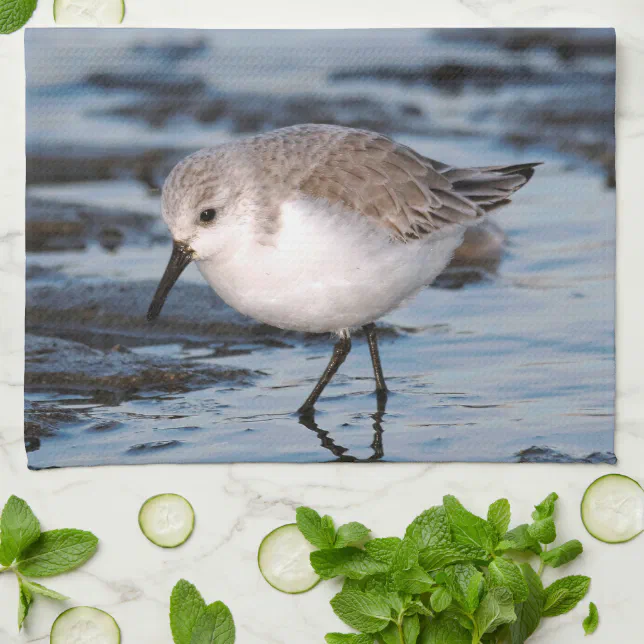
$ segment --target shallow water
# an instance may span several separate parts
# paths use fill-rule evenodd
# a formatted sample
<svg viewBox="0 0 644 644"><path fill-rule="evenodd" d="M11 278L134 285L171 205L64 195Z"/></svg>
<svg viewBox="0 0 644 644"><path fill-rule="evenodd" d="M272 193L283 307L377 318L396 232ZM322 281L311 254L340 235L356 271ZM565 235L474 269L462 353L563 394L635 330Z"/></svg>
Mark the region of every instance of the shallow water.
<svg viewBox="0 0 644 644"><path fill-rule="evenodd" d="M222 90L287 91L307 72L318 71L299 89L329 96L339 92L374 94L378 84L386 102L401 100L438 105L437 133L401 132L395 137L426 155L456 164L483 165L542 160L546 162L510 206L494 216L508 238L501 262L495 272L452 270L448 280L423 291L415 300L382 320L381 354L391 394L385 411L378 413L368 352L363 338L356 338L351 354L318 403L314 422L301 422L294 410L303 402L330 357L332 340L269 331L264 336L230 313L231 327L212 337L187 337L177 330L160 335L116 322L109 328L91 320L76 327L55 308L28 307L27 330L37 335L73 339L103 350L118 342L136 357L218 366L251 376L171 391L144 387L112 397L97 394L97 387L27 385L26 401L72 412L30 446L30 468L117 463L264 461L319 462L334 460L439 461L507 461L536 460L612 462L614 415L614 323L615 201L598 166L544 146L519 150L498 139L499 119L477 123L477 92L451 97L432 89L365 80L343 85L328 81L327 73L342 63L365 64L375 55L389 62L471 58L473 52L454 45L430 41L419 31L411 39L385 36L399 44L386 56L377 37L364 44L360 60L352 60L353 47L338 50L338 33L307 40L307 53L293 72L285 67L297 45L297 36L273 51L268 69L258 64L267 45L264 39L238 57L239 39L218 33L210 44L225 64L235 65L234 73L211 70L201 54L174 64L174 71L196 75ZM91 55L82 68L62 65L66 78L45 75L32 41L30 76L28 150L53 150L61 138L93 145L170 145L188 147L232 136L230 124L203 125L180 116L159 128L93 112L109 103L132 102L134 97L83 88L82 75L110 67ZM164 269L169 250L162 224L154 219L142 237L128 237L111 252L91 238L78 250L28 253L28 291L47 287L62 301L75 287L141 283L142 298ZM133 210L145 217L158 212L158 196L127 174L93 183L72 181L29 185L28 196L52 203L81 205L89 213ZM537 88L509 87L485 99L488 106L514 102ZM114 62L121 64L138 36L124 30ZM481 50L491 65L506 62L506 55L490 46ZM147 63L145 50L139 50L135 63L143 69L159 64L158 51ZM534 52L533 65L549 67L547 52ZM192 266L180 280L204 285ZM57 92L65 98L45 115L49 97ZM136 303L122 301L124 314ZM471 132L454 132L454 122ZM52 114L63 113L58 127ZM42 39L55 38L46 29ZM557 93L549 83L544 91Z"/></svg>

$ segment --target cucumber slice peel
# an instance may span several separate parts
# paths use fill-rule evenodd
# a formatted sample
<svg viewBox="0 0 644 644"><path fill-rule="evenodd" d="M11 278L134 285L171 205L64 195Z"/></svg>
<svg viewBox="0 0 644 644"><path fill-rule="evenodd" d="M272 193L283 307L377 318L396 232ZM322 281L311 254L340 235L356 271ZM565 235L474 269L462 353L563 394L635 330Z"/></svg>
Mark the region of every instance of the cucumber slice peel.
<svg viewBox="0 0 644 644"><path fill-rule="evenodd" d="M157 546L165 548L175 548L186 542L193 532L195 519L194 511L190 503L182 496L175 494L161 494L149 498L142 506L139 513L139 525L146 538Z"/></svg>
<svg viewBox="0 0 644 644"><path fill-rule="evenodd" d="M84 26L97 27L118 25L124 20L125 8L124 0L54 0L53 12L55 23L64 26Z"/></svg>
<svg viewBox="0 0 644 644"><path fill-rule="evenodd" d="M310 563L310 553L317 549L305 539L296 524L286 524L269 533L261 542L258 553L258 565L261 573L265 580L275 589L288 594L299 594L309 591L319 583L320 578L313 569Z"/></svg>
<svg viewBox="0 0 644 644"><path fill-rule="evenodd" d="M644 532L644 490L638 482L631 478L620 474L610 474L601 477L594 481L587 489L581 503L581 518L588 532L595 538L603 542L612 544L628 542Z"/></svg>
<svg viewBox="0 0 644 644"><path fill-rule="evenodd" d="M50 644L94 644L98 642L102 644L121 644L121 633L118 625L112 616L101 610L90 607L75 607L62 612L53 624L50 635Z"/></svg>

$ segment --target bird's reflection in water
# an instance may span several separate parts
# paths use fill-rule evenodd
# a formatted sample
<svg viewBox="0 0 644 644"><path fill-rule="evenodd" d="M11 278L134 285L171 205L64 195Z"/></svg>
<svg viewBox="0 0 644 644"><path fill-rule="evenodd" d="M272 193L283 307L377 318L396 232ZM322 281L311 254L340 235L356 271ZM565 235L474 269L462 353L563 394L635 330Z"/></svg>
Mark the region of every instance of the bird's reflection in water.
<svg viewBox="0 0 644 644"><path fill-rule="evenodd" d="M321 428L315 420L314 413L306 414L299 415L299 423L308 429L315 432L320 440L321 446L331 452L336 458L336 462L373 462L378 461L384 458L383 436L384 432L382 424L386 409L386 404L387 400L386 395L378 395L377 411L370 417L374 420L372 427L374 432L372 442L370 446L373 452L368 458L360 458L347 454L348 449L337 443L330 437L330 432Z"/></svg>

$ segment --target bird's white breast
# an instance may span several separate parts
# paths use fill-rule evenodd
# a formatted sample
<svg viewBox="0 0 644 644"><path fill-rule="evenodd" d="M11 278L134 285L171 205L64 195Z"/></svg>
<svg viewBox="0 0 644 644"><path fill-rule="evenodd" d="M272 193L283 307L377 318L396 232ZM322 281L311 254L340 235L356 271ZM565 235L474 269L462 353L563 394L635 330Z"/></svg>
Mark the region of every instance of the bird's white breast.
<svg viewBox="0 0 644 644"><path fill-rule="evenodd" d="M332 332L360 326L380 318L434 279L445 267L462 239L463 226L450 226L422 240L412 240L407 243L392 240L386 229L368 218L322 200L300 199L282 204L280 225L277 232L266 237L257 235L247 222L231 233L225 251L210 259L199 262L200 271L225 302L242 313L279 328L309 332Z"/></svg>

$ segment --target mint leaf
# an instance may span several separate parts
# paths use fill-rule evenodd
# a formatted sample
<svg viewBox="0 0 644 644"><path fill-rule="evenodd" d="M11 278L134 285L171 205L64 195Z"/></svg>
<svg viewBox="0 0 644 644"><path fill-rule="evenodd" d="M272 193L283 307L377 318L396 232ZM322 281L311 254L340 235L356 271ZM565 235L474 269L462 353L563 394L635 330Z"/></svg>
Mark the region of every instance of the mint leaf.
<svg viewBox="0 0 644 644"><path fill-rule="evenodd" d="M404 571L398 571L393 574L393 580L396 587L399 591L408 593L414 595L425 593L430 591L435 585L434 581L421 567L416 565L409 569Z"/></svg>
<svg viewBox="0 0 644 644"><path fill-rule="evenodd" d="M520 565L520 568L528 588L528 597L524 602L515 606L515 610L517 619L510 627L511 644L523 644L534 632L537 628L540 622L542 613L545 603L545 594L541 580L539 576L529 564L525 563Z"/></svg>
<svg viewBox="0 0 644 644"><path fill-rule="evenodd" d="M371 558L389 566L391 565L395 554L402 540L396 537L392 537L390 538L379 538L371 540L364 544L364 548Z"/></svg>
<svg viewBox="0 0 644 644"><path fill-rule="evenodd" d="M542 552L540 556L542 561L547 565L556 568L573 560L583 552L583 545L577 540L571 540L549 551Z"/></svg>
<svg viewBox="0 0 644 644"><path fill-rule="evenodd" d="M353 589L364 590L364 584L365 580L360 580L352 579L348 577L345 577L343 583L342 590L348 590Z"/></svg>
<svg viewBox="0 0 644 644"><path fill-rule="evenodd" d="M311 544L320 549L332 548L335 543L335 532L332 519L327 516L321 517L315 510L303 506L296 509L296 519L297 525L301 533Z"/></svg>
<svg viewBox="0 0 644 644"><path fill-rule="evenodd" d="M27 587L23 584L21 579L18 579L19 583L19 593L18 616L18 628L21 630L28 613L33 600L33 596Z"/></svg>
<svg viewBox="0 0 644 644"><path fill-rule="evenodd" d="M484 576L482 572L477 572L470 580L467 588L466 597L466 608L468 613L473 613L479 605L481 596L484 591Z"/></svg>
<svg viewBox="0 0 644 644"><path fill-rule="evenodd" d="M328 633L325 637L326 644L373 644L374 640L373 636L364 634L352 634Z"/></svg>
<svg viewBox="0 0 644 644"><path fill-rule="evenodd" d="M69 599L69 597L63 595L42 585L32 581L26 579L22 579L21 582L23 586L33 594L37 594L54 600L60 601L64 601Z"/></svg>
<svg viewBox="0 0 644 644"><path fill-rule="evenodd" d="M348 590L337 594L330 602L333 609L337 616L349 626L365 633L375 633L385 628L391 619L391 608L385 599L378 594L354 590Z"/></svg>
<svg viewBox="0 0 644 644"><path fill-rule="evenodd" d="M332 579L339 576L346 576L345 584L349 579L359 580L369 575L386 570L386 565L376 563L377 570L373 571L368 566L373 561L365 550L351 547L337 549L329 548L315 551L310 554L310 563L317 574L323 579Z"/></svg>
<svg viewBox="0 0 644 644"><path fill-rule="evenodd" d="M416 644L420 631L420 620L417 614L412 615L408 615L404 617L401 626L404 640L404 644ZM399 629L397 623L392 622L382 631L378 635L384 644L401 644Z"/></svg>
<svg viewBox="0 0 644 644"><path fill-rule="evenodd" d="M235 627L233 618L231 613L227 606L218 600L212 604L208 605L196 622L191 634L190 644L234 644L235 638Z"/></svg>
<svg viewBox="0 0 644 644"><path fill-rule="evenodd" d="M91 558L97 549L98 540L91 532L69 529L63 529L43 532L38 539L19 556L16 568L21 574L31 577L45 577L57 575L73 569L81 565Z"/></svg>
<svg viewBox="0 0 644 644"><path fill-rule="evenodd" d="M447 616L441 616L426 623L416 644L472 644L472 634L455 619Z"/></svg>
<svg viewBox="0 0 644 644"><path fill-rule="evenodd" d="M477 558L481 553L481 549L455 544L451 544L443 547L431 547L421 550L419 554L419 563L425 570L430 571L436 570L457 562L466 562Z"/></svg>
<svg viewBox="0 0 644 644"><path fill-rule="evenodd" d="M448 615L456 619L462 627L471 632L473 631L474 627L470 617L466 615L461 612L452 612L452 608L444 615L446 616Z"/></svg>
<svg viewBox="0 0 644 644"><path fill-rule="evenodd" d="M529 592L528 587L520 568L513 562L501 557L499 557L490 563L488 570L489 577L488 584L490 588L497 587L506 587L512 592L513 598L515 603L520 603L525 601L528 597Z"/></svg>
<svg viewBox="0 0 644 644"><path fill-rule="evenodd" d="M405 615L417 615L430 616L431 614L428 608L419 600L414 600L405 604L404 611Z"/></svg>
<svg viewBox="0 0 644 644"><path fill-rule="evenodd" d="M593 634L597 629L599 622L599 617L598 610L596 606L593 602L590 602L589 609L589 615L583 621L583 627L586 635Z"/></svg>
<svg viewBox="0 0 644 644"><path fill-rule="evenodd" d="M397 589L392 574L388 573L381 573L379 574L371 575L358 582L360 585L359 589L364 591L377 593L386 596L397 593ZM343 590L345 587L343 584Z"/></svg>
<svg viewBox="0 0 644 644"><path fill-rule="evenodd" d="M37 540L40 535L40 523L26 502L15 496L11 496L4 507L0 520L0 566L10 566L27 547Z"/></svg>
<svg viewBox="0 0 644 644"><path fill-rule="evenodd" d="M473 613L478 604L479 592L482 586L483 575L471 564L456 564L445 568L445 586L455 600L466 612Z"/></svg>
<svg viewBox="0 0 644 644"><path fill-rule="evenodd" d="M506 533L498 544L496 550L501 552L509 550L514 550L518 552L533 552L536 554L540 554L542 550L541 546L537 539L529 533L528 524L523 524Z"/></svg>
<svg viewBox="0 0 644 644"><path fill-rule="evenodd" d="M377 634L379 644L382 642L382 644L400 644L400 638L399 631L397 623L390 622L386 628L381 631Z"/></svg>
<svg viewBox="0 0 644 644"><path fill-rule="evenodd" d="M511 518L511 510L509 500L502 498L491 504L488 510L487 519L488 523L494 526L498 536L501 537L508 531Z"/></svg>
<svg viewBox="0 0 644 644"><path fill-rule="evenodd" d="M544 613L552 609L556 610L557 608L570 593L566 588L561 588L554 591L546 597L546 602L544 606Z"/></svg>
<svg viewBox="0 0 644 644"><path fill-rule="evenodd" d="M563 578L556 581L545 590L546 596L546 606L543 611L543 615L550 617L560 615L570 611L584 598L588 591L591 581L589 577L578 575ZM568 591L565 595L561 596L561 591ZM551 601L554 597L558 600L555 602Z"/></svg>
<svg viewBox="0 0 644 644"><path fill-rule="evenodd" d="M372 558L367 551L353 547L319 550L311 553L310 558L311 565L317 574L323 579L329 579L339 576L344 576L356 579L361 579L368 575L384 572L388 569L387 565Z"/></svg>
<svg viewBox="0 0 644 644"><path fill-rule="evenodd" d="M477 548L481 551L473 558L484 559L493 551L499 541L499 538L494 527L486 521L467 511L454 496L448 495L443 498L443 503L450 525L452 537L458 543L471 547Z"/></svg>
<svg viewBox="0 0 644 644"><path fill-rule="evenodd" d="M362 524L357 522L350 522L339 527L337 533L336 539L334 544L336 548L340 548L352 545L357 545L367 539L370 533L370 530Z"/></svg>
<svg viewBox="0 0 644 644"><path fill-rule="evenodd" d="M491 589L483 598L474 616L480 634L491 632L501 625L513 623L517 618L514 609L512 593L506 588L499 587Z"/></svg>
<svg viewBox="0 0 644 644"><path fill-rule="evenodd" d="M537 542L544 544L549 544L554 542L556 538L556 529L555 524L552 518L544 518L546 519L539 520L528 526L528 532Z"/></svg>
<svg viewBox="0 0 644 644"><path fill-rule="evenodd" d="M416 544L412 539L405 538L400 543L394 553L391 564L391 569L395 571L402 571L410 569L418 563L419 552Z"/></svg>
<svg viewBox="0 0 644 644"><path fill-rule="evenodd" d="M191 634L198 620L206 609L206 604L203 598L195 586L187 581L182 579L173 588L170 600L170 622L173 639L176 644L191 644Z"/></svg>
<svg viewBox="0 0 644 644"><path fill-rule="evenodd" d="M434 548L438 546L445 546L451 544L451 533L446 511L442 506L433 506L415 518L406 530L405 537L415 542L419 550L427 548Z"/></svg>
<svg viewBox="0 0 644 644"><path fill-rule="evenodd" d="M37 0L0 0L0 34L8 34L18 30L28 22L32 15L37 5Z"/></svg>
<svg viewBox="0 0 644 644"><path fill-rule="evenodd" d="M404 616L402 627L404 642L404 644L416 644L420 633L420 620L418 614Z"/></svg>
<svg viewBox="0 0 644 644"><path fill-rule="evenodd" d="M555 509L555 503L559 498L556 493L552 493L539 504L535 506L535 510L532 514L533 521L539 521L553 516Z"/></svg>
<svg viewBox="0 0 644 644"><path fill-rule="evenodd" d="M444 587L440 587L434 592L433 592L430 598L430 604L432 609L437 613L443 612L445 610L451 605L452 601L452 597L450 593Z"/></svg>

